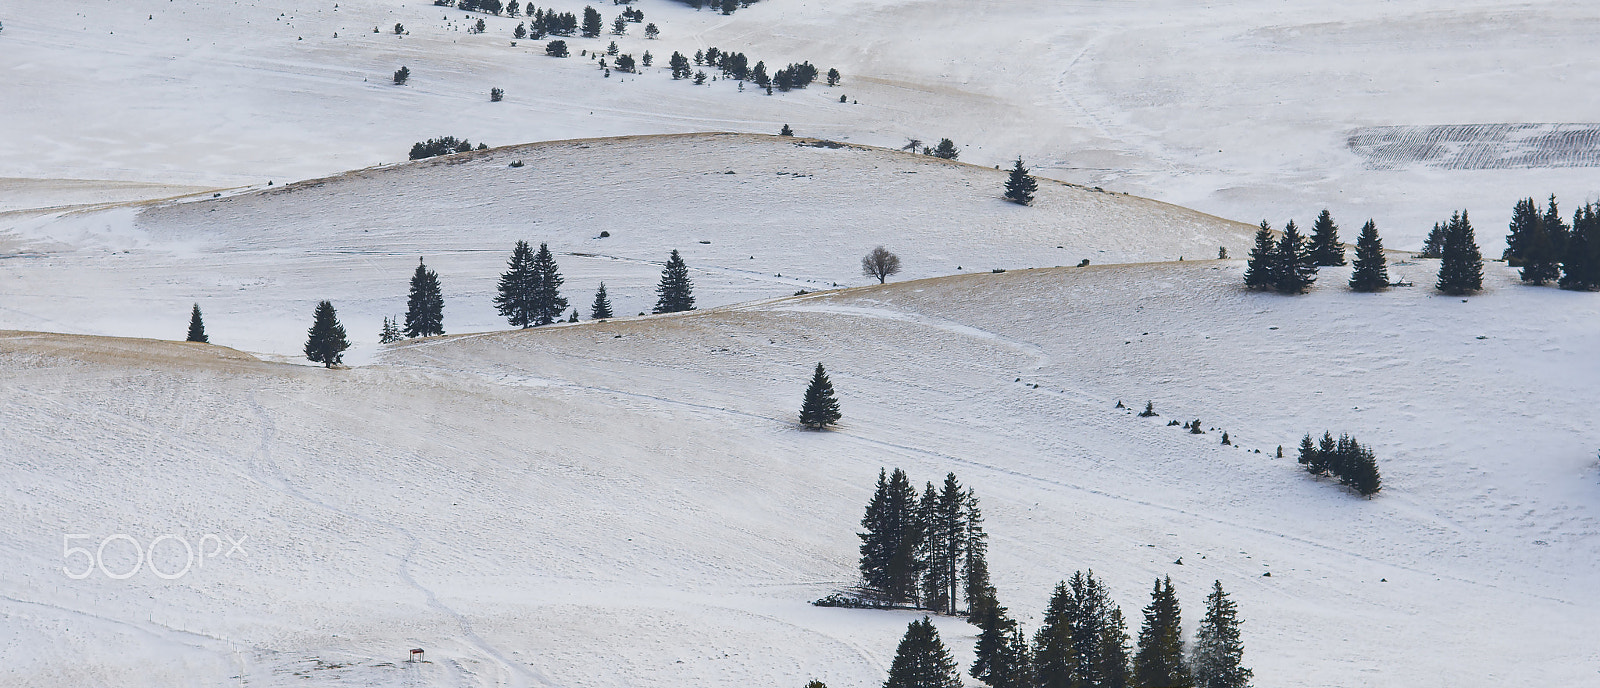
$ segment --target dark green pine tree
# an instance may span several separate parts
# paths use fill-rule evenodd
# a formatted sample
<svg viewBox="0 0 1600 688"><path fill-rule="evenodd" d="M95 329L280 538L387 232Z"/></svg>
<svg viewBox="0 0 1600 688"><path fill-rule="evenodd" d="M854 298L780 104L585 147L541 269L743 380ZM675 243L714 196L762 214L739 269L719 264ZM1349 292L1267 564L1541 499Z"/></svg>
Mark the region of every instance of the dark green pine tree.
<svg viewBox="0 0 1600 688"><path fill-rule="evenodd" d="M1037 189L1037 181L1029 175L1029 171L1024 165L1022 160L1019 156L1009 174L1005 187L1004 197L1012 202L1024 205L1030 205Z"/></svg>
<svg viewBox="0 0 1600 688"><path fill-rule="evenodd" d="M975 644L973 662L969 670L969 674L992 688L1036 688L1028 644L1014 621L1007 616L1005 608L996 604L977 614L973 620L981 629Z"/></svg>
<svg viewBox="0 0 1600 688"><path fill-rule="evenodd" d="M1206 599L1206 611L1195 638L1192 661L1194 684L1197 688L1248 688L1253 672L1241 664L1243 651L1235 602L1229 600L1218 579Z"/></svg>
<svg viewBox="0 0 1600 688"><path fill-rule="evenodd" d="M857 534L862 539L860 567L862 575L862 587L874 598L896 604L912 603L917 599L919 574L917 553L921 539L921 524L917 511L917 495L904 472L897 468L887 480L881 470L876 491L861 522L865 532Z"/></svg>
<svg viewBox="0 0 1600 688"><path fill-rule="evenodd" d="M602 282L597 290L594 300L591 307L591 319L597 320L613 318L613 315L611 306L604 283Z"/></svg>
<svg viewBox="0 0 1600 688"><path fill-rule="evenodd" d="M1071 592L1066 582L1062 580L1055 588L1045 611L1041 627L1035 632L1033 645L1034 665L1038 688L1075 688L1071 680L1076 661L1073 651L1072 634L1074 619L1077 613Z"/></svg>
<svg viewBox="0 0 1600 688"><path fill-rule="evenodd" d="M1308 472L1314 475L1320 475L1324 466L1319 456L1317 447L1308 433L1304 436L1299 448L1298 461Z"/></svg>
<svg viewBox="0 0 1600 688"><path fill-rule="evenodd" d="M1067 684L1077 687L1101 686L1104 681L1101 671L1105 668L1100 652L1105 634L1105 626L1111 604L1104 586L1089 573L1077 571L1068 584L1071 597L1068 608L1074 611L1069 615L1073 663Z"/></svg>
<svg viewBox="0 0 1600 688"><path fill-rule="evenodd" d="M1352 290L1364 292L1374 292L1386 289L1389 285L1389 281L1383 247L1374 222L1369 219L1363 227L1357 242L1353 269L1348 284Z"/></svg>
<svg viewBox="0 0 1600 688"><path fill-rule="evenodd" d="M519 240L516 244L508 264L508 270L501 276L498 286L498 294L494 299L498 312L507 319L511 325L524 328L531 327L536 319L535 295L537 279L533 264L533 252L527 242Z"/></svg>
<svg viewBox="0 0 1600 688"><path fill-rule="evenodd" d="M1461 295L1482 290L1482 260L1466 210L1458 214L1454 214L1446 228L1444 243L1441 252L1441 264L1435 288L1446 294Z"/></svg>
<svg viewBox="0 0 1600 688"><path fill-rule="evenodd" d="M394 318L385 316L382 327L380 331L380 344L389 344L399 341L404 338Z"/></svg>
<svg viewBox="0 0 1600 688"><path fill-rule="evenodd" d="M1360 447L1359 451L1350 460L1347 470L1349 478L1347 484L1363 496L1369 496L1380 491L1382 486L1381 477L1378 470L1373 452L1368 447Z"/></svg>
<svg viewBox="0 0 1600 688"><path fill-rule="evenodd" d="M1510 267L1523 267L1528 247L1528 242L1538 225L1542 225L1543 216L1532 198L1529 197L1518 201L1514 207L1505 242L1507 248L1503 251L1502 258Z"/></svg>
<svg viewBox="0 0 1600 688"><path fill-rule="evenodd" d="M1292 219L1286 226L1274 252L1276 265L1273 271L1275 280L1274 286L1280 294L1302 294L1314 283L1317 270L1317 266L1312 260L1306 240L1299 232Z"/></svg>
<svg viewBox="0 0 1600 688"><path fill-rule="evenodd" d="M1193 688L1194 684L1185 659L1181 628L1181 613L1175 592L1169 577L1156 582L1151 602L1144 610L1144 621L1139 634L1138 649L1133 660L1133 685L1139 688Z"/></svg>
<svg viewBox="0 0 1600 688"><path fill-rule="evenodd" d="M1425 241L1420 257L1437 259L1442 257L1448 222L1444 223L1435 223Z"/></svg>
<svg viewBox="0 0 1600 688"><path fill-rule="evenodd" d="M309 360L324 364L328 369L342 362L342 352L349 347L345 330L339 322L334 308L330 301L321 301L315 310L313 326L308 330L308 340L304 347L304 353Z"/></svg>
<svg viewBox="0 0 1600 688"><path fill-rule="evenodd" d="M1309 248L1313 264L1319 266L1341 266L1346 264L1344 257L1344 249L1338 238L1338 229L1328 210L1324 208L1317 218L1314 225Z"/></svg>
<svg viewBox="0 0 1600 688"><path fill-rule="evenodd" d="M1551 195L1545 212L1543 224L1546 233L1550 240L1558 264L1564 255L1566 242L1569 237L1571 228L1562 218L1556 202L1555 196Z"/></svg>
<svg viewBox="0 0 1600 688"><path fill-rule="evenodd" d="M208 343L208 338L205 332L201 311L197 303L193 305L190 322L186 339L187 342Z"/></svg>
<svg viewBox="0 0 1600 688"><path fill-rule="evenodd" d="M1540 216L1536 211L1529 218L1521 218L1524 227L1520 232L1519 246L1520 252L1520 278L1525 282L1540 285L1559 280L1561 256L1558 246L1565 241L1566 230L1557 213L1554 195L1550 199L1549 213ZM1516 228L1522 210L1520 202L1512 223L1512 234L1519 234ZM1550 223L1547 218L1553 216L1556 222ZM1531 210L1532 204L1531 198L1526 200ZM1508 236L1508 246L1512 239Z"/></svg>
<svg viewBox="0 0 1600 688"><path fill-rule="evenodd" d="M975 494L969 489L965 495L964 506L965 514L962 573L964 584L963 594L966 600L969 619L986 613L987 609L998 605L997 592L992 584L986 560L987 548L987 535L982 527L983 519Z"/></svg>
<svg viewBox="0 0 1600 688"><path fill-rule="evenodd" d="M794 135L792 128L788 124L784 124L779 132L779 136L788 137L793 137Z"/></svg>
<svg viewBox="0 0 1600 688"><path fill-rule="evenodd" d="M560 295L560 288L564 281L559 272L552 253L546 243L541 243L541 247L534 257L532 267L534 277L532 298L534 321L534 325L546 325L561 319L568 305L568 301Z"/></svg>
<svg viewBox="0 0 1600 688"><path fill-rule="evenodd" d="M1586 205L1575 211L1570 232L1564 243L1560 288L1576 290L1593 290L1600 287L1600 214L1593 205Z"/></svg>
<svg viewBox="0 0 1600 688"><path fill-rule="evenodd" d="M961 688L961 681L957 672L957 665L940 639L936 629L928 618L924 616L923 620L911 622L897 649L884 688Z"/></svg>
<svg viewBox="0 0 1600 688"><path fill-rule="evenodd" d="M1129 637L1125 620L1119 607L1112 605L1105 625L1100 647L1102 688L1127 688L1131 685Z"/></svg>
<svg viewBox="0 0 1600 688"><path fill-rule="evenodd" d="M1316 473L1320 475L1326 475L1330 474L1336 477L1340 475L1342 465L1337 443L1328 430L1324 435L1319 444L1317 455L1321 470Z"/></svg>
<svg viewBox="0 0 1600 688"><path fill-rule="evenodd" d="M442 323L443 297L437 274L426 267L419 257L419 264L411 279L407 313L405 317L405 332L408 337L425 337L445 334Z"/></svg>
<svg viewBox="0 0 1600 688"><path fill-rule="evenodd" d="M940 613L952 615L957 614L959 595L962 585L961 568L966 540L966 515L967 495L953 473L949 473L935 499L929 501L924 497L928 507L924 512L924 544L923 607Z"/></svg>
<svg viewBox="0 0 1600 688"><path fill-rule="evenodd" d="M599 12L591 7L586 6L583 11L582 26L582 36L590 38L598 37L602 30L602 21Z"/></svg>
<svg viewBox="0 0 1600 688"><path fill-rule="evenodd" d="M1250 289L1269 289L1275 287L1276 281L1275 270L1278 262L1273 234L1269 224L1263 219L1256 233L1254 245L1249 256L1245 276L1245 286Z"/></svg>
<svg viewBox="0 0 1600 688"><path fill-rule="evenodd" d="M664 268L660 282L657 288L658 301L653 310L655 314L679 312L694 310L694 298L692 294L692 284L688 275L688 268L677 250L673 250Z"/></svg>
<svg viewBox="0 0 1600 688"><path fill-rule="evenodd" d="M800 417L801 424L813 430L836 424L841 417L839 406L830 380L822 364L818 362L813 376L804 396Z"/></svg>

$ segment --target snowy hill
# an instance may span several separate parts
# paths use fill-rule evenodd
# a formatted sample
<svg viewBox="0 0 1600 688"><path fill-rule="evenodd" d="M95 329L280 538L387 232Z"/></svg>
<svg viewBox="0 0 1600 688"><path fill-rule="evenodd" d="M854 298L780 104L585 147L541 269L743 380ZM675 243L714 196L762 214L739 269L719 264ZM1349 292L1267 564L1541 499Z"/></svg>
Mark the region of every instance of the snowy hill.
<svg viewBox="0 0 1600 688"><path fill-rule="evenodd" d="M1240 1L1220 6L1180 0L1113 2L907 0L896 2L762 1L727 17L670 0L636 2L663 35L647 41L638 24L624 37L570 38L572 59L545 58L542 41L512 41L517 19L447 10L422 1L380 0L220 4L198 0L122 0L117 2L9 4L0 8L0 103L0 177L93 179L224 186L304 179L401 159L414 141L447 134L496 145L598 136L728 130L771 134L788 122L799 134L899 148L908 138L956 140L966 161L995 166L1022 155L1050 177L1151 197L1244 221L1308 219L1325 206L1355 225L1375 217L1393 248L1417 249L1431 224L1466 206L1484 227L1503 227L1517 198L1555 193L1570 204L1596 197L1593 170L1550 160L1594 160L1595 137L1545 136L1515 144L1548 149L1526 168L1441 169L1438 148L1505 148L1497 127L1593 123L1600 86L1581 49L1597 29L1590 2L1470 0L1446 3ZM669 79L665 58L714 46L743 52L772 66L805 60L844 72L844 83L767 97L723 79L700 86ZM1484 125L1483 135L1431 140L1432 153L1373 159L1360 144L1374 128L1407 127L1426 132L1453 125ZM604 73L583 51L603 50L614 39L622 52L658 58L638 76ZM551 0L536 5L573 13L594 4L609 22L621 9L611 3ZM389 82L402 64L414 75L404 88ZM505 102L488 102L493 87L505 88ZM481 18L487 32L466 33Z"/></svg>
<svg viewBox="0 0 1600 688"><path fill-rule="evenodd" d="M1494 267L1488 293L1463 301L1418 288L1364 296L1342 291L1343 269L1326 269L1314 293L1296 298L1241 292L1237 260L956 275L659 317L448 337L396 346L377 365L336 371L260 362L214 346L13 332L0 339L9 392L4 409L8 510L0 538L13 572L0 579L4 684L45 685L135 682L153 685L528 685L607 686L877 684L910 613L820 609L805 604L854 579L857 520L879 466L904 466L920 482L953 470L983 499L1001 598L1033 629L1051 584L1079 568L1094 567L1127 612L1137 614L1153 576L1172 574L1192 628L1203 587L1220 578L1241 604L1248 660L1261 686L1582 685L1600 668L1595 635L1596 480L1591 353L1597 308L1591 295L1521 287ZM143 543L164 533L245 537L242 554L215 557L183 578L65 579L59 537L126 533ZM1377 450L1387 487L1372 501L1310 478L1272 449L1322 429L1350 432ZM802 432L792 420L810 366L820 359L832 370L846 417L836 432ZM970 658L971 627L940 621L962 662ZM1146 420L1112 407L1149 399L1163 416ZM131 567L126 541L105 550L110 572ZM169 541L160 552L161 571L179 570L183 551ZM1217 431L1195 436L1164 425L1197 417ZM403 663L408 647L425 647L431 664ZM1394 268L1421 283L1432 264Z"/></svg>
<svg viewBox="0 0 1600 688"><path fill-rule="evenodd" d="M1006 269L1215 256L1221 245L1240 256L1248 249L1252 227L1150 200L1043 180L1033 207L1020 207L1001 198L1006 172L895 151L776 136L702 134L542 143L468 153L195 201L87 212L13 213L21 258L0 262L0 289L7 297L0 327L172 339L183 333L191 303L201 303L214 342L298 359L313 307L321 299L332 299L358 345L349 360L363 362L373 351L383 317L404 314L407 282L419 256L442 275L447 333L507 328L492 306L496 285L516 240L550 243L566 278L565 293L586 318L594 290L604 280L619 316L649 311L666 254L677 248L691 267L701 308L871 281L860 275L860 256L882 244L901 256L905 278Z"/></svg>

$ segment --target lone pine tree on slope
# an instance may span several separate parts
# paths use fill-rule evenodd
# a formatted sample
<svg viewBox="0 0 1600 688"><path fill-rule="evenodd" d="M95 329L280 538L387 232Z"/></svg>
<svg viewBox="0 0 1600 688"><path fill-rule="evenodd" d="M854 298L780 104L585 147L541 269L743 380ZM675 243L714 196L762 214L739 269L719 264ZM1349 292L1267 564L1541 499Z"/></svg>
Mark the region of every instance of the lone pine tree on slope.
<svg viewBox="0 0 1600 688"><path fill-rule="evenodd" d="M811 381L805 393L800 416L801 425L814 429L820 429L826 426L836 424L841 417L838 402L834 395L834 390L822 364L818 363Z"/></svg>
<svg viewBox="0 0 1600 688"><path fill-rule="evenodd" d="M1229 600L1218 579L1206 600L1206 611L1196 635L1192 659L1192 672L1196 688L1248 688L1253 674L1251 670L1242 666L1242 645L1239 635L1239 622L1234 601Z"/></svg>
<svg viewBox="0 0 1600 688"><path fill-rule="evenodd" d="M661 280L657 288L658 301L652 312L656 314L679 312L694 310L694 298L692 294L692 284L689 278L686 264L677 250L673 250L663 271Z"/></svg>
<svg viewBox="0 0 1600 688"><path fill-rule="evenodd" d="M1389 281L1383 247L1374 222L1369 219L1362 229L1357 242L1353 268L1348 284L1352 290L1364 292L1376 292L1388 287Z"/></svg>
<svg viewBox="0 0 1600 688"><path fill-rule="evenodd" d="M1009 173L1008 179L1005 184L1005 198L1013 202L1023 205L1030 205L1037 189L1037 181L1029 175L1029 171L1024 165L1020 155Z"/></svg>
<svg viewBox="0 0 1600 688"><path fill-rule="evenodd" d="M546 243L541 243L541 247L534 257L532 263L533 280L531 298L535 325L545 325L560 320L568 306L568 301L560 295L560 286L565 282L559 272L552 253Z"/></svg>
<svg viewBox="0 0 1600 688"><path fill-rule="evenodd" d="M424 337L444 334L442 323L443 298L437 274L426 267L419 257L419 264L411 279L407 313L405 317L405 332L408 337Z"/></svg>
<svg viewBox="0 0 1600 688"><path fill-rule="evenodd" d="M613 318L612 308L606 290L605 284L602 282L598 288L593 302L591 306L591 319L598 320Z"/></svg>
<svg viewBox="0 0 1600 688"><path fill-rule="evenodd" d="M197 303L192 307L191 319L188 330L186 341L191 342L204 343L208 343L208 339L204 328L201 311Z"/></svg>
<svg viewBox="0 0 1600 688"><path fill-rule="evenodd" d="M304 347L304 353L309 360L324 364L328 369L342 362L342 352L349 347L345 330L338 320L335 310L330 301L321 301L315 310L313 326L308 330L308 340Z"/></svg>
<svg viewBox="0 0 1600 688"><path fill-rule="evenodd" d="M922 620L911 622L897 649L884 688L961 688L961 681L956 671L957 665L940 639L937 630L925 616Z"/></svg>

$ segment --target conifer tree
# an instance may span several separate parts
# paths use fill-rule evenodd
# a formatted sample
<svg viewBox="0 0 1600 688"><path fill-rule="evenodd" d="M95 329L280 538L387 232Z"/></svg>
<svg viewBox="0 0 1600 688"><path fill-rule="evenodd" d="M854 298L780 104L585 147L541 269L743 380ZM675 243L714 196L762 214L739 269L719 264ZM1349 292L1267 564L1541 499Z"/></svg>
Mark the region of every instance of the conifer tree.
<svg viewBox="0 0 1600 688"><path fill-rule="evenodd" d="M967 515L968 497L953 473L948 473L942 487L924 515L924 545L926 555L923 582L923 607L951 616L956 614L962 583L961 569L967 538Z"/></svg>
<svg viewBox="0 0 1600 688"><path fill-rule="evenodd" d="M601 14L591 7L587 6L583 9L582 32L583 37L590 38L598 37L602 31Z"/></svg>
<svg viewBox="0 0 1600 688"><path fill-rule="evenodd" d="M1065 581L1060 581L1055 588L1045 610L1041 627L1035 632L1033 650L1035 670L1038 688L1075 688L1071 681L1075 663L1072 640L1072 626L1077 612L1070 590Z"/></svg>
<svg viewBox="0 0 1600 688"><path fill-rule="evenodd" d="M1363 496L1369 496L1380 491L1382 486L1381 478L1376 464L1375 457L1371 450L1362 446L1349 463L1347 470L1349 478L1346 483L1359 494Z"/></svg>
<svg viewBox="0 0 1600 688"><path fill-rule="evenodd" d="M547 243L541 243L540 249L534 256L531 267L534 278L532 288L531 299L535 325L545 325L559 320L568 306L568 301L560 295L560 288L564 281L559 272L553 254L548 248Z"/></svg>
<svg viewBox="0 0 1600 688"><path fill-rule="evenodd" d="M1502 258L1510 267L1519 267L1523 266L1528 247L1528 241L1535 232L1535 227L1542 224L1543 216L1531 197L1518 201L1514 207L1508 233L1505 240L1507 248L1503 251Z"/></svg>
<svg viewBox="0 0 1600 688"><path fill-rule="evenodd" d="M1037 189L1037 181L1029 175L1029 171L1024 165L1019 155L1010 172L1005 185L1005 198L1015 203L1023 205L1030 205Z"/></svg>
<svg viewBox="0 0 1600 688"><path fill-rule="evenodd" d="M400 329L394 318L386 316L383 321L379 340L380 344L389 344L399 341L404 338Z"/></svg>
<svg viewBox="0 0 1600 688"><path fill-rule="evenodd" d="M1192 672L1196 688L1248 688L1253 672L1242 665L1243 650L1239 635L1239 622L1234 601L1229 600L1218 579L1206 600L1206 611L1196 635L1192 659Z"/></svg>
<svg viewBox="0 0 1600 688"><path fill-rule="evenodd" d="M602 282L597 290L594 300L591 307L591 319L597 320L608 319L613 317L611 305L606 290L604 283Z"/></svg>
<svg viewBox="0 0 1600 688"><path fill-rule="evenodd" d="M1555 196L1552 194L1549 198L1543 221L1545 232L1550 241L1555 256L1555 260L1558 264L1564 255L1566 242L1569 237L1571 228L1562 218L1557 205Z"/></svg>
<svg viewBox="0 0 1600 688"><path fill-rule="evenodd" d="M342 352L349 347L345 330L338 321L335 309L329 301L321 301L315 310L313 326L308 330L308 340L304 347L304 353L309 360L324 364L328 369L342 362Z"/></svg>
<svg viewBox="0 0 1600 688"><path fill-rule="evenodd" d="M1560 288L1576 290L1593 290L1600 287L1600 215L1594 205L1586 205L1575 211L1570 233L1564 242Z"/></svg>
<svg viewBox="0 0 1600 688"><path fill-rule="evenodd" d="M1277 280L1275 271L1277 267L1276 245L1269 224L1263 219L1255 235L1254 245L1249 256L1245 276L1245 286L1250 289L1264 289L1275 288Z"/></svg>
<svg viewBox="0 0 1600 688"><path fill-rule="evenodd" d="M1129 637L1125 620L1119 606L1112 605L1101 635L1100 651L1102 684L1102 688L1127 688L1131 685Z"/></svg>
<svg viewBox="0 0 1600 688"><path fill-rule="evenodd" d="M508 319L510 325L524 328L531 327L536 321L535 295L537 279L533 264L533 253L527 241L518 240L508 264L508 270L502 274L498 284L498 294L494 299L498 312Z"/></svg>
<svg viewBox="0 0 1600 688"><path fill-rule="evenodd" d="M1345 265L1343 245L1339 242L1337 226L1334 222L1329 211L1324 208L1315 221L1309 247L1310 255L1313 264L1317 266L1340 266Z"/></svg>
<svg viewBox="0 0 1600 688"><path fill-rule="evenodd" d="M1376 292L1387 288L1389 284L1386 262L1381 240L1378 235L1374 221L1369 219L1363 227L1357 242L1354 264L1348 284L1352 290L1364 292Z"/></svg>
<svg viewBox="0 0 1600 688"><path fill-rule="evenodd" d="M1286 226L1274 252L1276 265L1273 271L1275 279L1275 287L1278 292L1284 294L1302 294L1314 283L1317 267L1313 261L1305 239L1299 232L1292 219Z"/></svg>
<svg viewBox="0 0 1600 688"><path fill-rule="evenodd" d="M1441 261L1436 288L1445 294L1460 295L1479 291L1482 287L1482 260L1466 210L1458 214L1454 214L1446 228L1441 254Z"/></svg>
<svg viewBox="0 0 1600 688"><path fill-rule="evenodd" d="M922 528L917 509L917 495L904 472L897 468L887 480L881 470L876 491L861 522L865 532L858 534L862 541L860 547L861 557L862 587L879 599L893 603L907 603L916 600L919 576L918 557Z"/></svg>
<svg viewBox="0 0 1600 688"><path fill-rule="evenodd" d="M966 599L969 618L985 613L988 608L998 605L996 591L991 582L986 560L987 548L987 535L982 527L983 519L975 494L969 489L965 494L963 508L965 513L962 572L964 584L963 593Z"/></svg>
<svg viewBox="0 0 1600 688"><path fill-rule="evenodd" d="M921 621L912 621L898 647L884 688L961 688L961 681L956 671L957 665L940 639L936 629L928 618L924 617Z"/></svg>
<svg viewBox="0 0 1600 688"><path fill-rule="evenodd" d="M1419 257L1437 259L1442 257L1448 222L1444 223L1435 223L1426 239Z"/></svg>
<svg viewBox="0 0 1600 688"><path fill-rule="evenodd" d="M950 160L956 160L959 156L959 152L956 146L951 139L946 138L942 138L937 146L932 149L931 154L935 157Z"/></svg>
<svg viewBox="0 0 1600 688"><path fill-rule="evenodd" d="M1336 440L1332 437L1331 432L1326 431L1319 444L1317 455L1321 470L1316 474L1321 475L1331 474L1337 476L1341 474L1341 458L1337 451L1338 447Z"/></svg>
<svg viewBox="0 0 1600 688"><path fill-rule="evenodd" d="M1519 241L1521 270L1519 276L1525 282L1540 285L1558 280L1560 276L1561 255L1558 246L1565 241L1566 230L1556 214L1555 198L1551 195L1549 211L1546 215L1539 215L1536 210L1530 217L1522 218L1524 226ZM1527 202L1531 210L1532 202L1531 197ZM1514 217L1513 225L1517 224L1518 217ZM1548 221L1551 215L1557 222ZM1521 210L1519 202L1518 216ZM1513 228L1513 234L1519 233ZM1508 244L1512 239L1508 236Z"/></svg>
<svg viewBox="0 0 1600 688"><path fill-rule="evenodd" d="M1152 594L1151 603L1144 610L1144 621L1139 634L1138 649L1133 661L1133 685L1139 688L1193 688L1194 684L1184 657L1184 644L1182 639L1180 607L1169 577L1157 581Z"/></svg>
<svg viewBox="0 0 1600 688"><path fill-rule="evenodd" d="M788 137L793 137L794 135L792 128L788 124L784 124L780 130L779 136Z"/></svg>
<svg viewBox="0 0 1600 688"><path fill-rule="evenodd" d="M834 390L822 364L818 363L811 381L805 393L800 416L801 424L812 429L820 429L826 426L836 424L841 417L838 403L834 395Z"/></svg>
<svg viewBox="0 0 1600 688"><path fill-rule="evenodd" d="M443 297L437 274L427 268L419 256L419 264L411 279L407 313L405 317L405 332L408 337L425 337L445 334L442 325Z"/></svg>
<svg viewBox="0 0 1600 688"><path fill-rule="evenodd" d="M191 318L186 339L187 342L208 343L208 338L205 332L201 311L197 303L192 307Z"/></svg>
<svg viewBox="0 0 1600 688"><path fill-rule="evenodd" d="M652 312L657 314L679 312L694 310L694 298L692 294L692 285L688 275L688 268L676 249L670 255L662 274L661 281L657 288L658 301Z"/></svg>
<svg viewBox="0 0 1600 688"><path fill-rule="evenodd" d="M973 620L981 629L974 650L974 659L968 673L993 688L1035 688L1035 682L1028 645L1015 621L1007 617L1005 608L995 605L986 609Z"/></svg>
<svg viewBox="0 0 1600 688"><path fill-rule="evenodd" d="M1314 475L1320 474L1321 463L1317 448L1308 432L1304 437L1299 447L1298 462L1310 473Z"/></svg>

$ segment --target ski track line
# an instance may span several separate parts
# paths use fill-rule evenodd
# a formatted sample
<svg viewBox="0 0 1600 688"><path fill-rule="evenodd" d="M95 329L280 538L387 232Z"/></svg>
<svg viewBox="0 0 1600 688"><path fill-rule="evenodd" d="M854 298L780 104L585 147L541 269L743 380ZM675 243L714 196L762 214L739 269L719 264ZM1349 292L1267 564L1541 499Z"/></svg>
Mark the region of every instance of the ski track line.
<svg viewBox="0 0 1600 688"><path fill-rule="evenodd" d="M470 621L440 600L434 591L418 583L409 572L414 556L420 545L419 539L404 527L353 513L309 496L291 484L271 456L271 446L276 433L276 427L269 413L252 391L248 400L252 410L263 424L262 435L257 452L262 464L270 473L266 478L279 486L280 491L313 506L371 525L392 530L403 536L410 545L396 572L407 584L424 594L430 605L456 621L464 638L484 655L498 663L507 676L496 680L496 684L516 688L527 686L526 678L530 676L540 684L547 686L553 685L549 679L538 672L506 659L499 651L480 637L474 630Z"/></svg>

